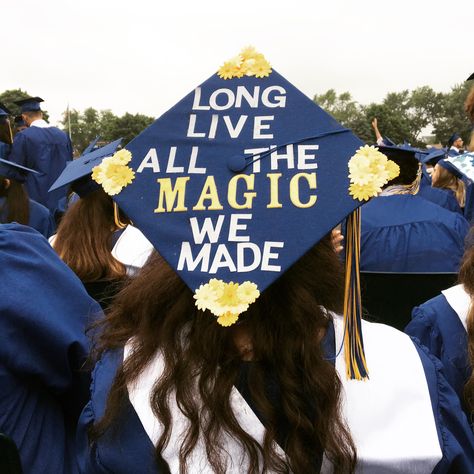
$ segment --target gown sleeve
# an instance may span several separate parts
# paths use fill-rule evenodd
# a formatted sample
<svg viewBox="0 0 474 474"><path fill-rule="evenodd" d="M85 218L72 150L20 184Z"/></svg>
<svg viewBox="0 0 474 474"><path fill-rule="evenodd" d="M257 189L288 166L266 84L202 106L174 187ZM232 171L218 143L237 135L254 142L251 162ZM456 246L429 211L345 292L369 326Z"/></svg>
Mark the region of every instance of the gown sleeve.
<svg viewBox="0 0 474 474"><path fill-rule="evenodd" d="M441 362L429 352L427 348L420 345L418 340L412 338L418 351L425 373L430 394L434 417L436 422L439 440L442 452L442 458L434 470L432 474L457 473L474 473L474 433L462 408L459 398L454 390L446 380Z"/></svg>

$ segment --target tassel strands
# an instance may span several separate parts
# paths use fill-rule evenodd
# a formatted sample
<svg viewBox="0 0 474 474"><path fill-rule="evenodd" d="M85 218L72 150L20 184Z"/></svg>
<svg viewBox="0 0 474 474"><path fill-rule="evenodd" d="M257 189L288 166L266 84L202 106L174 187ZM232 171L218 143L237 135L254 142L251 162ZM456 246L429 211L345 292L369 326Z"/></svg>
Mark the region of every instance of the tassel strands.
<svg viewBox="0 0 474 474"><path fill-rule="evenodd" d="M344 318L344 350L346 366L346 374L348 379L363 380L368 379L368 370L365 356L361 323L362 312L360 276L359 269L361 222L361 214L360 207L348 216L346 227L346 257L345 268L346 272L345 279Z"/></svg>
<svg viewBox="0 0 474 474"><path fill-rule="evenodd" d="M127 224L122 222L120 219L120 212L118 206L116 202L113 202L114 216L114 220L115 224L118 229L123 229L128 226L127 225Z"/></svg>

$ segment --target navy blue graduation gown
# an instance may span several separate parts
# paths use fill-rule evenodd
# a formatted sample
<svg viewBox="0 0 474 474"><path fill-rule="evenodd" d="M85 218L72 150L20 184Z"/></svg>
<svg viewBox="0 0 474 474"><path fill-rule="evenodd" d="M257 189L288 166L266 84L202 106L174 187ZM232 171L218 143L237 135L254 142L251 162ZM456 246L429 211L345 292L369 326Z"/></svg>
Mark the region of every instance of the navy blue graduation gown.
<svg viewBox="0 0 474 474"><path fill-rule="evenodd" d="M474 222L474 185L471 181L467 179L463 179L466 189L466 195L464 211L464 216L472 226Z"/></svg>
<svg viewBox="0 0 474 474"><path fill-rule="evenodd" d="M3 159L8 159L10 153L11 147L12 146L8 144L1 141L0 142L0 158Z"/></svg>
<svg viewBox="0 0 474 474"><path fill-rule="evenodd" d="M123 360L123 350L117 350L105 354L95 367L91 389L91 399L81 415L78 427L78 457L80 472L90 474L107 473L124 474L161 473L154 459L154 447L132 404L127 400L124 410L113 426L97 441L89 442L87 431L89 427L103 416L109 391L116 372ZM430 472L439 474L451 472L470 472L474 462L474 436L470 428L465 415L460 408L459 401L453 390L445 380L440 362L413 341L407 339L404 344L414 344L414 352L426 380L419 380L421 385L427 385L428 394L427 403L432 406L424 406L433 426L435 443L439 444L439 454ZM392 459L384 459L382 454L379 465L377 459L367 460L373 468L378 465L380 469L376 471L370 470L366 472L409 472ZM334 361L339 342L334 340L334 331L331 324L323 342L327 359ZM372 330L383 336L400 332L386 326L372 324ZM390 420L397 416L395 412L386 413L387 421L379 420L378 424L383 429L391 430ZM394 408L393 395L389 387L382 386L382 390L389 390L388 401ZM377 437L372 436L368 442L377 452ZM361 403L369 406L377 401L376 398L367 404L367 400L356 400L356 404ZM357 391L349 390L345 395L357 398ZM381 357L397 358L396 354L389 353ZM371 384L370 380L366 382L351 381L354 384ZM398 400L398 404L410 403L410 400ZM422 458L427 453L419 451L418 455ZM377 389L371 396L377 397ZM315 473L319 469L315 465ZM395 338L400 341L400 335ZM412 393L409 388L406 393ZM171 448L176 451L176 445Z"/></svg>
<svg viewBox="0 0 474 474"><path fill-rule="evenodd" d="M44 206L29 198L29 218L28 225L41 233L44 237L48 238L54 234L56 225L54 219L48 209ZM0 220L6 221L8 214L8 210L5 206L5 198L0 198L0 207L2 210L0 214Z"/></svg>
<svg viewBox="0 0 474 474"><path fill-rule="evenodd" d="M463 395L463 389L472 371L469 361L467 349L467 332L462 319L451 306L443 293L418 306L412 310L412 320L405 329L406 333L416 338L429 349L432 354L441 360L445 369L446 377L461 399Z"/></svg>
<svg viewBox="0 0 474 474"><path fill-rule="evenodd" d="M78 417L88 398L89 373L83 368L90 348L84 330L100 312L99 306L87 293L78 278L59 258L43 236L31 228L17 224L1 224L0 230L0 332L3 338L0 347L0 432L5 433L15 442L19 451L24 474L74 474L77 470L75 459L75 431Z"/></svg>
<svg viewBox="0 0 474 474"><path fill-rule="evenodd" d="M449 211L416 195L378 196L362 206L361 215L362 226L361 235L361 249L360 266L362 271L409 273L457 272L464 252L464 239L469 229L469 224L463 216Z"/></svg>
<svg viewBox="0 0 474 474"><path fill-rule="evenodd" d="M26 185L28 194L31 198L47 207L53 215L58 210L64 210L66 199L66 189L61 188L50 193L47 191L64 169L68 161L72 160L73 155L71 142L67 134L55 127L41 127L31 126L15 136L10 156L10 160L21 165L28 167L40 172L40 174L31 173L27 176Z"/></svg>
<svg viewBox="0 0 474 474"><path fill-rule="evenodd" d="M28 225L35 229L47 238L48 238L55 233L56 226L54 218L46 207L42 205L31 199L29 201L29 221Z"/></svg>

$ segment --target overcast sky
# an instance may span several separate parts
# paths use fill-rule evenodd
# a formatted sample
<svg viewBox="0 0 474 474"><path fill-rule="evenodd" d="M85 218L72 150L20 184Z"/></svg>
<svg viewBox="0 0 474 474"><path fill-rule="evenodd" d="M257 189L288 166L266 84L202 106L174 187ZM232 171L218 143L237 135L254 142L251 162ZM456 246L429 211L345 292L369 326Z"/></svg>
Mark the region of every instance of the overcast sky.
<svg viewBox="0 0 474 474"><path fill-rule="evenodd" d="M67 106L81 111L88 107L112 110L115 114L140 113L157 117L217 70L223 62L238 53L243 46L252 45L265 55L275 69L309 96L334 88L339 92L349 91L356 100L364 104L382 99L386 93L428 85L439 91L447 91L474 71L474 48L472 23L474 4L472 0L429 1L411 0L383 1L377 0L239 0L231 2L223 0L148 0L22 0L18 2L3 0L0 5L2 24L0 31L2 59L0 91L19 88L44 99L52 124L57 121Z"/></svg>

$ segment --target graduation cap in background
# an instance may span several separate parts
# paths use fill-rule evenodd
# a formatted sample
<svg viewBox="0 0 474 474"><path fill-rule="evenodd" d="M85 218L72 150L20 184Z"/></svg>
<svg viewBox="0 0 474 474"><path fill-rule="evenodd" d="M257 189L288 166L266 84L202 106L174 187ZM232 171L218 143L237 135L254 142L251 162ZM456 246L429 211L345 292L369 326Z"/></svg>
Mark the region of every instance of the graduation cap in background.
<svg viewBox="0 0 474 474"><path fill-rule="evenodd" d="M201 305L200 309L207 308L222 325L231 325L252 301L243 297L240 310L219 306L219 293L233 281L255 298L348 215L346 243L346 357L348 377L362 379L367 376L360 323L361 307L357 293L358 277L358 233L360 222L357 210L363 201L359 193L369 195L368 186L360 185L357 165L352 167L353 185L349 178L349 162L356 152L387 161L375 148L367 147L358 152L363 143L352 132L341 125L277 72L272 70L262 55L247 64L250 69L243 70L251 51L242 51L241 62L229 61L215 74L187 95L128 144L129 161L114 164L113 158L94 171L105 190L109 189L122 210L126 213L195 294L198 303L203 292L209 291L217 297L212 306ZM110 167L128 167L115 176Z"/></svg>
<svg viewBox="0 0 474 474"><path fill-rule="evenodd" d="M122 137L100 148L94 150L68 163L66 167L50 188L49 192L67 185L71 185L71 188L81 197L101 187L91 179L92 169L99 164L104 158L113 154L121 143Z"/></svg>
<svg viewBox="0 0 474 474"><path fill-rule="evenodd" d="M447 157L439 162L439 164L459 178L465 177L474 183L474 152L469 152L451 157Z"/></svg>
<svg viewBox="0 0 474 474"><path fill-rule="evenodd" d="M446 149L442 148L438 149L439 148L433 148L426 154L421 158L421 162L427 165L432 165L432 166L436 165L439 161L440 160L446 157Z"/></svg>
<svg viewBox="0 0 474 474"><path fill-rule="evenodd" d="M455 141L462 137L456 132L452 134L448 141L448 148L452 146Z"/></svg>
<svg viewBox="0 0 474 474"><path fill-rule="evenodd" d="M396 146L396 143L389 138L387 137L383 137L383 145L386 146Z"/></svg>
<svg viewBox="0 0 474 474"><path fill-rule="evenodd" d="M32 169L4 159L0 159L0 176L15 180L21 183L24 183L28 174L30 173L37 174L41 174L37 171Z"/></svg>
<svg viewBox="0 0 474 474"><path fill-rule="evenodd" d="M11 115L11 113L9 109L2 103L0 101L0 119L7 116Z"/></svg>
<svg viewBox="0 0 474 474"><path fill-rule="evenodd" d="M10 145L13 143L13 136L10 123L7 119L9 115L11 115L10 111L4 104L0 102L0 141L1 141Z"/></svg>
<svg viewBox="0 0 474 474"><path fill-rule="evenodd" d="M392 180L388 182L388 185L405 184L410 184L416 180L419 174L419 154L423 151L406 144L398 146L378 146L379 150L388 158L396 163L400 168L400 174Z"/></svg>
<svg viewBox="0 0 474 474"><path fill-rule="evenodd" d="M31 97L20 100L13 102L21 108L21 113L33 111L41 111L40 103L45 101L39 97Z"/></svg>
<svg viewBox="0 0 474 474"><path fill-rule="evenodd" d="M440 159L437 164L445 169L455 176L459 179L460 179L464 176L463 175L451 162L446 160L447 159Z"/></svg>
<svg viewBox="0 0 474 474"><path fill-rule="evenodd" d="M85 148L81 154L81 156L83 156L87 154L96 149L97 142L99 141L100 137L100 135L99 135L89 143L89 145Z"/></svg>

